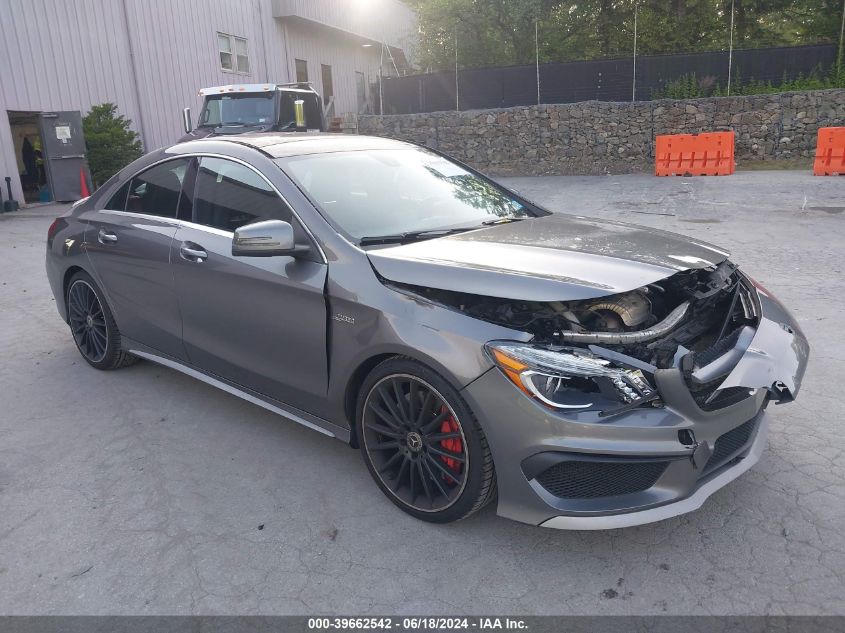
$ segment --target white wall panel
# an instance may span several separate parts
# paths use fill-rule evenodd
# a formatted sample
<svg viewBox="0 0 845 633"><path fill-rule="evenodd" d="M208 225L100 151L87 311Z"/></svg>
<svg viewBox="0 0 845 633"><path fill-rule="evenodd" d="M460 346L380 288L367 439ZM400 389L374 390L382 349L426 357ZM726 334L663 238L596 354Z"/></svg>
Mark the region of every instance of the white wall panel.
<svg viewBox="0 0 845 633"><path fill-rule="evenodd" d="M12 175L16 198L22 200L7 111L12 110L28 111L79 110L85 113L93 105L109 101L117 104L122 114L133 120L134 126L138 130L139 107L134 98L128 52L122 35L124 22L121 2L96 0L4 0L0 20L0 95L0 176Z"/></svg>
<svg viewBox="0 0 845 633"><path fill-rule="evenodd" d="M358 42L337 31L300 22L279 21L280 39L286 31L291 76L295 77L295 59L302 59L307 62L309 79L319 93L323 93L321 70L321 64L332 66L333 90L335 97L335 112L338 116L345 113L357 111L355 71L363 72L368 83L377 81L381 50L379 46L365 48ZM385 73L390 59L385 55Z"/></svg>
<svg viewBox="0 0 845 633"><path fill-rule="evenodd" d="M273 0L273 16L284 19L297 18L328 26L374 40L384 42L407 50L409 36L413 36L417 27L416 14L400 0Z"/></svg>
<svg viewBox="0 0 845 633"><path fill-rule="evenodd" d="M181 135L181 112L183 107L191 106L196 118L201 101L196 92L203 87L225 84L287 81L284 65L277 62L274 55L278 55L279 45L271 42L267 47L266 21L271 21L269 1L261 0L126 0L141 102L145 119L147 145L150 149L171 143ZM217 39L217 32L247 38L250 67L248 74L227 71L220 68ZM276 48L275 53L265 48Z"/></svg>
<svg viewBox="0 0 845 633"><path fill-rule="evenodd" d="M0 15L0 177L12 175L16 198L22 199L7 110L31 111L78 110L85 114L93 104L115 102L120 113L132 120L132 127L140 133L147 151L172 143L181 136L181 110L189 105L197 117L201 101L196 92L202 87L232 83L261 82L283 83L295 79L294 58L307 60L310 78L321 92L320 64L331 65L337 114L357 111L355 71L363 72L369 84L377 79L380 47L362 48L360 36L338 28L363 29L357 9L372 2L381 9L376 22L383 26L401 18L407 26L408 9L396 0L311 0L294 2L291 7L308 18L291 20L274 17L273 0L3 0ZM222 70L219 63L217 31L248 39L250 71L247 75Z"/></svg>

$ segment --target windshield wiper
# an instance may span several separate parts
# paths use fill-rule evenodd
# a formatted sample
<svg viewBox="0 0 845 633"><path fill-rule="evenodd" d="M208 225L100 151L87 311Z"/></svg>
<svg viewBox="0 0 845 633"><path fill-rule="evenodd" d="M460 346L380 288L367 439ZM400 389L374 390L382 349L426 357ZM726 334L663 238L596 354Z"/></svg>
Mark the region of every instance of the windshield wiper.
<svg viewBox="0 0 845 633"><path fill-rule="evenodd" d="M489 226L508 223L520 221L526 219L526 217L507 216L481 222L483 226Z"/></svg>
<svg viewBox="0 0 845 633"><path fill-rule="evenodd" d="M436 238L458 233L474 230L479 227L460 227L462 228L440 229L407 232L399 234L379 236L369 236L360 238L359 245L363 246L383 244L404 243L420 240Z"/></svg>
<svg viewBox="0 0 845 633"><path fill-rule="evenodd" d="M267 123L251 122L237 122L225 122L221 123L218 127L245 127L243 128L252 127L259 127L263 126L268 125Z"/></svg>

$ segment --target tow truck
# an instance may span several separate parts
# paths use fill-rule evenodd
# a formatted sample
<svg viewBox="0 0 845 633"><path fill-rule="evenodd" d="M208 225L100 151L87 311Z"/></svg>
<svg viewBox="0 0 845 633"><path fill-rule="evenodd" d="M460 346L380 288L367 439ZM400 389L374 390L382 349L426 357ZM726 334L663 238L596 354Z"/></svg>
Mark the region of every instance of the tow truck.
<svg viewBox="0 0 845 633"><path fill-rule="evenodd" d="M310 83L299 82L284 84L238 84L203 88L197 93L204 99L196 128L192 126L190 107L183 110L183 123L185 134L179 141L183 142L211 136L270 131L286 132L325 131L326 127L320 96Z"/></svg>

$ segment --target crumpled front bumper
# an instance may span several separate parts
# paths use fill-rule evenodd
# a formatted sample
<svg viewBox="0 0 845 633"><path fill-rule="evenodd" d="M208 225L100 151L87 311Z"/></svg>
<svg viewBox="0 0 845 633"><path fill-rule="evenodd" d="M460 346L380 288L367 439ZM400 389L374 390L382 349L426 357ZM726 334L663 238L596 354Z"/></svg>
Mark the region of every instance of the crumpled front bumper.
<svg viewBox="0 0 845 633"><path fill-rule="evenodd" d="M755 285L761 318L749 346L720 386L747 388L748 396L715 410L703 410L693 397L679 368L657 370L654 377L665 406L661 408L642 407L605 420L569 412L563 416L522 395L497 368L489 371L465 388L463 394L481 421L493 454L499 490L498 514L514 520L561 529L609 529L653 522L695 510L713 493L749 469L759 459L765 447L768 426L766 407L771 401L790 402L798 393L809 356L809 347L802 331L787 310L763 288Z"/></svg>
<svg viewBox="0 0 845 633"><path fill-rule="evenodd" d="M655 522L690 512L700 508L710 495L740 476L758 462L765 448L768 432L768 421L765 414L761 413L755 437L746 452L732 465L723 469L716 475L698 484L690 495L677 501L660 506L614 514L587 516L558 515L542 523L542 527L575 530L594 530L622 528Z"/></svg>

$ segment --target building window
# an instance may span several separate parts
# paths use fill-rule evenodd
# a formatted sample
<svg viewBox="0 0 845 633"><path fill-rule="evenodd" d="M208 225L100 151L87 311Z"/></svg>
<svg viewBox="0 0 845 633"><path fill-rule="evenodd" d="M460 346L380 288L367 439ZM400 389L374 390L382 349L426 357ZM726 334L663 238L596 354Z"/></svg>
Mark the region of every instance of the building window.
<svg viewBox="0 0 845 633"><path fill-rule="evenodd" d="M296 81L299 82L308 82L308 76L307 61L299 59L295 59Z"/></svg>
<svg viewBox="0 0 845 633"><path fill-rule="evenodd" d="M250 72L247 39L217 32L217 35L221 69L246 74Z"/></svg>
<svg viewBox="0 0 845 633"><path fill-rule="evenodd" d="M238 38L234 38L236 58L236 71L243 73L249 73L250 71L248 52L247 44L247 40L243 38Z"/></svg>
<svg viewBox="0 0 845 633"><path fill-rule="evenodd" d="M322 77L323 99L324 105L327 105L333 96L332 73L332 69L330 65L321 64Z"/></svg>
<svg viewBox="0 0 845 633"><path fill-rule="evenodd" d="M231 43L231 37L222 33L218 33L218 44L221 67L225 70L234 70Z"/></svg>

